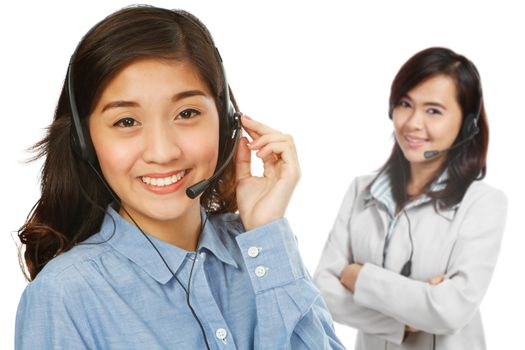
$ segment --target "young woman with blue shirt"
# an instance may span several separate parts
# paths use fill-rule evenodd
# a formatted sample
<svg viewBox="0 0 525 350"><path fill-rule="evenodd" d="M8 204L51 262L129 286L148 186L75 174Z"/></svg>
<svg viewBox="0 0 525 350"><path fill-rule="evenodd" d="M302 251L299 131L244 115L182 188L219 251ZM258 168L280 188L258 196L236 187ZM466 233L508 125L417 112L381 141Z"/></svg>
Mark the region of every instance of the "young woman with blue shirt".
<svg viewBox="0 0 525 350"><path fill-rule="evenodd" d="M225 78L220 57L207 30L199 20L188 13L137 5L118 11L97 24L82 40L73 56L48 136L34 147L45 160L42 173L42 195L18 235L25 246L24 257L30 281L22 296L16 318L16 348L113 349L343 349L333 331L331 319L324 303L301 261L296 242L284 214L300 173L293 138L238 113ZM251 150L264 162L264 176L256 177L251 174ZM191 186L211 177L215 172L219 177L202 186L203 193ZM253 140L238 136L241 124Z"/></svg>
<svg viewBox="0 0 525 350"><path fill-rule="evenodd" d="M401 67L392 84L389 105L394 128L395 142L391 155L379 173L357 177L351 184L327 241L314 278L335 320L359 330L355 348L360 350L401 349L477 350L486 349L479 307L490 281L495 266L504 227L507 203L505 195L482 181L486 173L486 159L488 144L488 128L479 75L473 63L463 56L444 48L429 48L414 55Z"/></svg>

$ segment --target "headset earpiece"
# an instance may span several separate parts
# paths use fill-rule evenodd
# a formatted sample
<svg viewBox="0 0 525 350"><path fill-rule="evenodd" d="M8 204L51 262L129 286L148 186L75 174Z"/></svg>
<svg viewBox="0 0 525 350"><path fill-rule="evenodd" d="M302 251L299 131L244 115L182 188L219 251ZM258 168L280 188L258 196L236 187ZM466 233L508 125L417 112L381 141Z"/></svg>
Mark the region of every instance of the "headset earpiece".
<svg viewBox="0 0 525 350"><path fill-rule="evenodd" d="M71 145L74 153L82 160L94 165L96 162L96 154L92 143L87 124L87 118L82 119L79 114L74 92L73 69L73 62L75 58L75 53L71 58L67 73L67 91L69 100L71 117Z"/></svg>
<svg viewBox="0 0 525 350"><path fill-rule="evenodd" d="M464 124L462 130L461 140L463 140L470 137L471 138L477 134L479 133L479 128L477 124L478 116L472 113L466 116Z"/></svg>

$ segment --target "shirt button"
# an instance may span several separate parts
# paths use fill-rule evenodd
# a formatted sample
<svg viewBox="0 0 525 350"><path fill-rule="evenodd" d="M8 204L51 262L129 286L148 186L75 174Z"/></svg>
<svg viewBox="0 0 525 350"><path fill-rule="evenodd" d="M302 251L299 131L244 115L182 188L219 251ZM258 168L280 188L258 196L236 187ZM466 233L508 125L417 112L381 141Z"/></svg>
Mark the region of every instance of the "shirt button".
<svg viewBox="0 0 525 350"><path fill-rule="evenodd" d="M266 267L262 266L257 266L255 270L255 274L257 277L261 277L265 276L267 269L266 271Z"/></svg>
<svg viewBox="0 0 525 350"><path fill-rule="evenodd" d="M259 249L257 247L253 246L248 249L248 255L253 258L257 257L259 253Z"/></svg>
<svg viewBox="0 0 525 350"><path fill-rule="evenodd" d="M216 331L216 336L219 340L223 340L227 337L227 333L226 329L222 328L218 328Z"/></svg>

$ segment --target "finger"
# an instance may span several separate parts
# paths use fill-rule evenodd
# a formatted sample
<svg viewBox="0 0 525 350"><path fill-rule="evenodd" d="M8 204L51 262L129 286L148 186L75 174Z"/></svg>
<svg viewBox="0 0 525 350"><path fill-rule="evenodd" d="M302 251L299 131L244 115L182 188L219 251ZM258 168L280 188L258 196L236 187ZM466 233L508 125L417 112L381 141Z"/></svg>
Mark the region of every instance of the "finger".
<svg viewBox="0 0 525 350"><path fill-rule="evenodd" d="M432 285L436 285L440 283L444 280L444 275L439 275L432 278L427 282Z"/></svg>
<svg viewBox="0 0 525 350"><path fill-rule="evenodd" d="M260 134L252 130L247 129L243 127L243 128L246 132L251 138L251 139L255 141L256 140L260 138L261 136Z"/></svg>
<svg viewBox="0 0 525 350"><path fill-rule="evenodd" d="M289 135L278 133L274 133L270 134L267 134L263 135L256 140L248 144L248 147L253 150L255 150L259 149L263 147L267 144L275 142L289 142L294 148L294 143L292 137Z"/></svg>
<svg viewBox="0 0 525 350"><path fill-rule="evenodd" d="M247 145L249 140L245 137L242 137L239 141L239 146L237 147L237 151L235 163L236 169L236 177L237 181L238 181L251 176L251 152Z"/></svg>
<svg viewBox="0 0 525 350"><path fill-rule="evenodd" d="M299 163L295 152L291 148L290 144L285 142L280 142L276 143L271 143L265 146L255 154L260 158L263 159L264 165L264 172L269 176L276 173L274 168L279 158L283 161L285 166L284 171L290 179L294 179L298 180L300 176Z"/></svg>
<svg viewBox="0 0 525 350"><path fill-rule="evenodd" d="M272 155L276 155L287 163L293 163L297 162L297 154L293 145L288 142L273 142L265 145L259 149L255 155L260 158L266 158Z"/></svg>
<svg viewBox="0 0 525 350"><path fill-rule="evenodd" d="M243 115L241 120L242 122L243 128L249 132L255 132L259 134L259 135L263 135L273 133L279 133L279 131L273 129L266 125L256 121L247 116Z"/></svg>

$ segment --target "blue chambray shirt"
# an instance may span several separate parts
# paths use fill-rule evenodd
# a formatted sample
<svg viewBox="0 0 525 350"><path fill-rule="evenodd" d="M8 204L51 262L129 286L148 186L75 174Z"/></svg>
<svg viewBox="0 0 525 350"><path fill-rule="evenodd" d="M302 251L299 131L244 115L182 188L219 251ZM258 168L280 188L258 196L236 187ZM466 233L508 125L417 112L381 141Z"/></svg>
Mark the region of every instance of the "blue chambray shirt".
<svg viewBox="0 0 525 350"><path fill-rule="evenodd" d="M186 294L139 230L108 206L100 232L49 262L33 282L27 286L21 298L16 319L15 348L23 349L206 349L202 333L186 302ZM194 261L190 295L191 304L202 323L211 349L344 349L333 330L332 320L324 302L301 261L296 242L286 219L280 219L246 233L237 214L210 216L203 230L197 252L186 251L150 236L152 240L180 281L187 287L191 266Z"/></svg>

